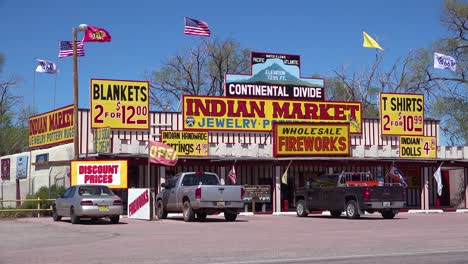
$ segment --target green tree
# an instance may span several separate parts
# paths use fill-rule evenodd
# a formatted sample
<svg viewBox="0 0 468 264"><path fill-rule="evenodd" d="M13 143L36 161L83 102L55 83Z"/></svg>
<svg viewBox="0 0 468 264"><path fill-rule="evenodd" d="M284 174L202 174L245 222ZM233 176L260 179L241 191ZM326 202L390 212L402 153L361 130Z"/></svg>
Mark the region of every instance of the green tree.
<svg viewBox="0 0 468 264"><path fill-rule="evenodd" d="M18 86L19 79L13 77L9 79L0 78L0 156L24 151L28 146L28 117L34 113L31 109L21 109L21 97L13 94L12 89ZM4 56L0 54L0 69L1 71L4 61Z"/></svg>
<svg viewBox="0 0 468 264"><path fill-rule="evenodd" d="M173 110L175 109L183 94L196 95L222 95L224 92L224 73L247 73L250 69L250 51L241 47L239 43L234 40L229 38L222 40L209 38L209 40L200 42L199 44L182 54L175 55L164 62L160 70L154 71L148 78L151 88L150 93L150 101L153 107L162 110Z"/></svg>

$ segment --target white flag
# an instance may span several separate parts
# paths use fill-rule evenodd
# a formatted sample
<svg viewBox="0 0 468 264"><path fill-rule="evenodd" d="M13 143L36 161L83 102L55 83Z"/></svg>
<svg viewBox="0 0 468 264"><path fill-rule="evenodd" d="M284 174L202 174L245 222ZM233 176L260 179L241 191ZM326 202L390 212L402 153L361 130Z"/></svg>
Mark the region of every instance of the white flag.
<svg viewBox="0 0 468 264"><path fill-rule="evenodd" d="M38 61L38 65L36 69L36 72L54 74L58 72L56 64L50 61L35 59Z"/></svg>
<svg viewBox="0 0 468 264"><path fill-rule="evenodd" d="M449 69L454 72L456 71L456 61L453 57L439 53L434 53L434 68L443 69Z"/></svg>
<svg viewBox="0 0 468 264"><path fill-rule="evenodd" d="M437 183L437 191L439 196L443 195L442 194L442 190L443 186L441 176L441 166L439 166L435 173L433 174L435 175L433 175Z"/></svg>

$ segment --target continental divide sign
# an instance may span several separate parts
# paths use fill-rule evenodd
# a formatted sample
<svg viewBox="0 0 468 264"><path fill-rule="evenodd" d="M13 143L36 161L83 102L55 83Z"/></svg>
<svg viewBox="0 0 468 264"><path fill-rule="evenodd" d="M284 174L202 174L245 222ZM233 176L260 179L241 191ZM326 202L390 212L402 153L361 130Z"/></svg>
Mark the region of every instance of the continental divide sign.
<svg viewBox="0 0 468 264"><path fill-rule="evenodd" d="M361 134L362 130L362 106L360 102L348 102L328 101L330 102L271 99L264 99L232 98L209 96L195 96L183 95L183 108L184 130L223 131L272 131L274 122L310 122L333 123L348 123L350 126L350 134Z"/></svg>
<svg viewBox="0 0 468 264"><path fill-rule="evenodd" d="M43 147L47 147L72 142L74 137L73 105L69 105L55 110L34 116L29 118L29 148L32 149Z"/></svg>
<svg viewBox="0 0 468 264"><path fill-rule="evenodd" d="M305 78L300 76L300 55L294 55L270 53L251 52L251 73L247 75L239 74L226 74L225 79L225 94L227 97L270 98L291 98L313 100L324 100L325 96L324 89L324 79Z"/></svg>

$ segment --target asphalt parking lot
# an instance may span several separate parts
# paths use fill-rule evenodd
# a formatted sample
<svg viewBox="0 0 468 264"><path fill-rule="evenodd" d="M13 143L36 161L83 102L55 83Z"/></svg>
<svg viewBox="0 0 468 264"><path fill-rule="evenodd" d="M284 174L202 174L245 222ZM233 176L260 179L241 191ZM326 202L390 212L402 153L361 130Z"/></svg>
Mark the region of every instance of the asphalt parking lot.
<svg viewBox="0 0 468 264"><path fill-rule="evenodd" d="M225 222L223 216L209 216L206 222L185 223L180 216L160 221L135 220L123 217L120 224L112 224L104 219L95 223L84 220L79 225L72 225L66 217L60 222L53 222L51 218L28 218L13 220L0 220L1 245L0 250L0 263L164 263L324 263L468 263L468 213L420 214L400 213L394 220L384 220L379 214L367 215L357 220L350 220L344 217L337 219L322 215L312 215L303 219L292 215L282 216L265 215L239 216L237 222Z"/></svg>

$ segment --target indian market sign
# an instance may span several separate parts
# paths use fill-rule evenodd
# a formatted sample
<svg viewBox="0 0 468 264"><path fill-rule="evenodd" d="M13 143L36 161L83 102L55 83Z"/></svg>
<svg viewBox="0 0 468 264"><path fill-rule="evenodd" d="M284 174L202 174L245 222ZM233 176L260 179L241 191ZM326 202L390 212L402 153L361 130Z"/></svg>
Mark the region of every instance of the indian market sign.
<svg viewBox="0 0 468 264"><path fill-rule="evenodd" d="M98 153L110 153L110 128L101 128L95 130L94 135L95 152Z"/></svg>
<svg viewBox="0 0 468 264"><path fill-rule="evenodd" d="M69 105L46 113L34 116L29 118L29 148L32 149L57 145L65 143L69 143L73 141L74 135L73 109L73 105Z"/></svg>
<svg viewBox="0 0 468 264"><path fill-rule="evenodd" d="M173 148L177 152L178 156L208 156L208 132L198 132L182 131L168 130L164 130L161 135L162 139L162 142Z"/></svg>
<svg viewBox="0 0 468 264"><path fill-rule="evenodd" d="M102 79L91 79L91 128L101 128L108 127L112 129L149 129L149 86L147 81L104 80Z"/></svg>
<svg viewBox="0 0 468 264"><path fill-rule="evenodd" d="M231 74L226 74L225 79L225 96L232 97L265 98L265 97L276 98L289 98L313 100L323 100L325 96L323 79L304 78L300 76L300 56L283 54L251 52L251 72L249 75Z"/></svg>
<svg viewBox="0 0 468 264"><path fill-rule="evenodd" d="M390 136L397 135L402 135L406 136L413 135L424 136L424 95L420 94L407 94L385 93L381 93L380 96L381 127L382 135Z"/></svg>
<svg viewBox="0 0 468 264"><path fill-rule="evenodd" d="M400 136L399 153L400 158L437 158L437 137L415 136Z"/></svg>
<svg viewBox="0 0 468 264"><path fill-rule="evenodd" d="M183 108L184 130L237 131L272 131L274 122L315 122L338 123L350 123L350 134L360 134L362 131L362 106L360 102L339 102L335 101L331 102L267 99L229 98L224 97L200 96L195 96L183 95Z"/></svg>
<svg viewBox="0 0 468 264"><path fill-rule="evenodd" d="M350 147L349 124L343 123L339 124L295 123L285 123L279 122L274 124L274 131L273 154L275 157L282 156L350 156Z"/></svg>
<svg viewBox="0 0 468 264"><path fill-rule="evenodd" d="M127 169L128 165L126 160L104 160L100 161L94 160L92 161L71 161L71 185L87 184L92 185L96 185L96 184L109 186L107 187L111 188L127 188Z"/></svg>

